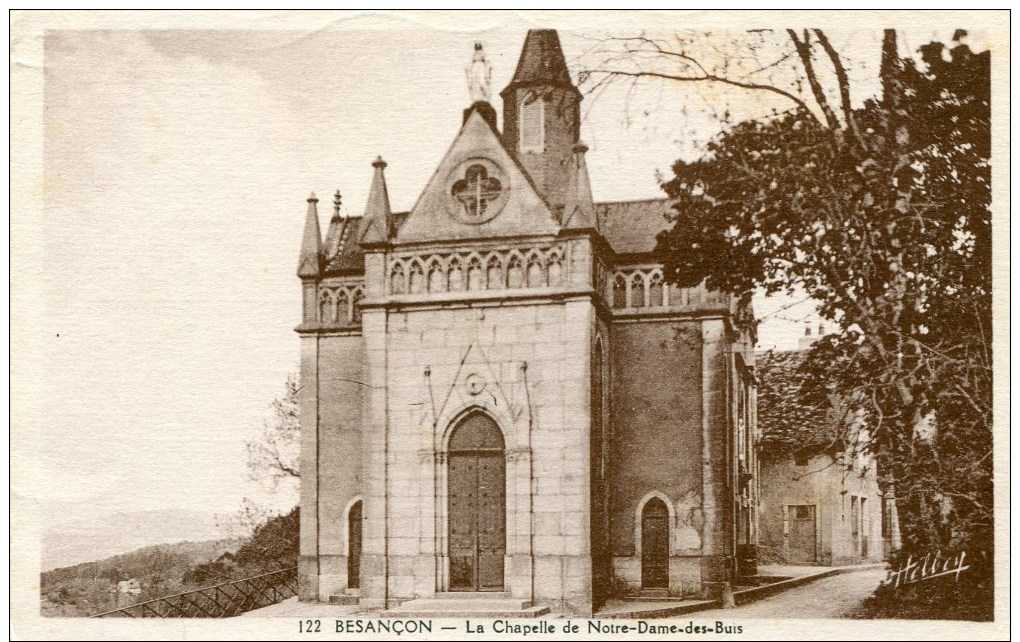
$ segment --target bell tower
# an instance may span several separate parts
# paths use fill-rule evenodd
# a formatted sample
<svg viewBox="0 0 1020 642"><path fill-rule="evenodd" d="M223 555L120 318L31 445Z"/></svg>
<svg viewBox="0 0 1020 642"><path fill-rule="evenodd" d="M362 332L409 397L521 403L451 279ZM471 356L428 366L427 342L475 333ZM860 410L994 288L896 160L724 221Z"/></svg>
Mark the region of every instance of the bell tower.
<svg viewBox="0 0 1020 642"><path fill-rule="evenodd" d="M557 32L551 29L535 29L528 32L513 79L501 93L504 112L503 144L525 169L537 190L554 209L564 206L575 146L579 139L581 93L572 83L561 47Z"/></svg>

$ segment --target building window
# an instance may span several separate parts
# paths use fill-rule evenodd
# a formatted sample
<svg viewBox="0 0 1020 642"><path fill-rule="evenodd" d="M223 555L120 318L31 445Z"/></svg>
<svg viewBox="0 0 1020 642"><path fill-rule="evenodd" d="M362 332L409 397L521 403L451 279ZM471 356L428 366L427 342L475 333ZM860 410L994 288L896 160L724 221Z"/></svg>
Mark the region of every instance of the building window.
<svg viewBox="0 0 1020 642"><path fill-rule="evenodd" d="M814 515L814 505L795 505L791 506L793 514L792 517L795 519L813 519Z"/></svg>
<svg viewBox="0 0 1020 642"><path fill-rule="evenodd" d="M487 289L491 290L500 289L503 287L502 269L498 258L494 256L489 259L487 266Z"/></svg>
<svg viewBox="0 0 1020 642"><path fill-rule="evenodd" d="M627 284L625 278L621 275L617 275L614 280L613 287L613 308L627 308Z"/></svg>
<svg viewBox="0 0 1020 642"><path fill-rule="evenodd" d="M649 307L660 307L664 305L664 287L662 275L654 273L651 278L649 288L649 299L648 303Z"/></svg>
<svg viewBox="0 0 1020 642"><path fill-rule="evenodd" d="M532 98L530 102L526 99L522 104L520 110L520 151L531 151L540 152L544 150L544 103L541 97Z"/></svg>

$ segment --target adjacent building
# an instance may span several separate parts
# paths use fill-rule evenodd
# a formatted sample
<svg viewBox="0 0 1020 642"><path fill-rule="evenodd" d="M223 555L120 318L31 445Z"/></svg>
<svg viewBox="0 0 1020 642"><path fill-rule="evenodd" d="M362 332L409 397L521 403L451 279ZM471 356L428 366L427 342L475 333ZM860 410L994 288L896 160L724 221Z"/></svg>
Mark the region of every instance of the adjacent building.
<svg viewBox="0 0 1020 642"><path fill-rule="evenodd" d="M761 353L757 357L760 379L759 427L761 431L760 454L759 556L761 560L798 565L843 565L882 561L891 549L898 545L894 500L887 484L880 477L876 461L867 448L868 433L866 425L859 422L849 431L842 429L844 410L834 398L806 399L802 384L809 375L798 370L813 339L808 328L801 350Z"/></svg>

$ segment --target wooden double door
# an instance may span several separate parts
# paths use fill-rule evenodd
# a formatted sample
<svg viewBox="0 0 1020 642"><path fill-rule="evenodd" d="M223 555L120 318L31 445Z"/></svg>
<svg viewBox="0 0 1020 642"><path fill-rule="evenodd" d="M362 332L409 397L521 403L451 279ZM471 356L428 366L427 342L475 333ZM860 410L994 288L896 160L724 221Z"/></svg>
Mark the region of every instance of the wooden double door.
<svg viewBox="0 0 1020 642"><path fill-rule="evenodd" d="M506 541L505 456L502 435L494 421L481 412L466 417L451 434L448 464L448 531L450 570L450 591L504 591L504 561Z"/></svg>

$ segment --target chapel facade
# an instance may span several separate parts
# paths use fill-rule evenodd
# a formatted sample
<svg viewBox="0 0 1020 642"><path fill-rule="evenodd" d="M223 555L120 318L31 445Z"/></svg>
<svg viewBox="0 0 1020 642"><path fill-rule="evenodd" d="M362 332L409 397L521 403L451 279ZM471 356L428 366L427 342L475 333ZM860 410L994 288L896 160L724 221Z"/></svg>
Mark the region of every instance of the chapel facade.
<svg viewBox="0 0 1020 642"><path fill-rule="evenodd" d="M479 44L467 73L472 103L461 115L462 127L413 208L404 214L390 209L383 159L376 159L368 202L362 216L341 216L338 196L324 240L320 234L316 198L310 197L298 269L304 298L300 334L301 486L300 597L305 600L358 599L364 607L393 609L405 602L461 593L492 593L587 616L613 595L716 596L750 563L757 535L753 330L741 329L738 305L726 294L669 285L653 255L657 233L666 228L667 200L595 203L580 139L582 95L570 77L555 30L529 30L513 79L502 92L502 130L489 96L487 63Z"/></svg>

